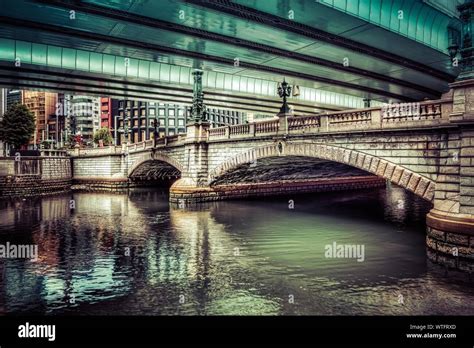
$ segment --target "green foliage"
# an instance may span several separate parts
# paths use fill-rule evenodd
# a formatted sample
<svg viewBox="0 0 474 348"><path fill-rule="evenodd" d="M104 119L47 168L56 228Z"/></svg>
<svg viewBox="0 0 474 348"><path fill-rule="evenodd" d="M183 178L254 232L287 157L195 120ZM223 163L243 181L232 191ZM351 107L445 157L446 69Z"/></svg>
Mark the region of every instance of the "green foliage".
<svg viewBox="0 0 474 348"><path fill-rule="evenodd" d="M17 103L12 105L3 116L3 120L0 123L0 139L6 143L12 145L17 149L28 143L35 130L35 116L24 104Z"/></svg>
<svg viewBox="0 0 474 348"><path fill-rule="evenodd" d="M99 141L102 140L105 146L110 145L113 143L113 139L108 128L104 127L94 133L93 139L96 144L99 144Z"/></svg>

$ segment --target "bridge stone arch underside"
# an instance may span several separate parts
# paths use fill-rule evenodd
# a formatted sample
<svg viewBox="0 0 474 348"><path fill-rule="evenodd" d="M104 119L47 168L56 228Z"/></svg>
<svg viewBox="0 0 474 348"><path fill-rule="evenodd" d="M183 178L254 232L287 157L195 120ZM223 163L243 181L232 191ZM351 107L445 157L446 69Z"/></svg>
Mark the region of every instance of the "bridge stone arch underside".
<svg viewBox="0 0 474 348"><path fill-rule="evenodd" d="M412 192L426 200L432 202L434 198L435 186L435 182L404 167L375 156L354 150L348 149L342 147L330 145L309 143L294 143L281 141L277 143L252 148L225 161L209 172L209 186L217 178L222 175L235 169L240 165L268 157L283 156L303 156L327 160L344 164L361 169L367 172L388 180Z"/></svg>
<svg viewBox="0 0 474 348"><path fill-rule="evenodd" d="M179 177L185 169L183 165L176 159L163 152L153 151L148 151L129 155L127 175L128 178L134 178L143 175L146 171L150 172L153 171L157 179L160 176L166 176ZM161 169L155 164L162 163Z"/></svg>

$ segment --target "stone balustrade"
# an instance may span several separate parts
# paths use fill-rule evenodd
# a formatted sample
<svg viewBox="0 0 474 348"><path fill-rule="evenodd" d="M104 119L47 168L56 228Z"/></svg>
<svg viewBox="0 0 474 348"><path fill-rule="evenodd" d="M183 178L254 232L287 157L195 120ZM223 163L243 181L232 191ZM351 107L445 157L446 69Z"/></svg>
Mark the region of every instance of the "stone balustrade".
<svg viewBox="0 0 474 348"><path fill-rule="evenodd" d="M209 138L224 138L226 134L226 128L228 127L219 127L215 128L211 128L208 132Z"/></svg>
<svg viewBox="0 0 474 348"><path fill-rule="evenodd" d="M245 135L249 134L250 130L250 125L248 124L241 124L237 125L231 126L229 128L229 132L230 136Z"/></svg>
<svg viewBox="0 0 474 348"><path fill-rule="evenodd" d="M44 149L40 151L40 155L43 157L66 157L67 155L67 150L54 150Z"/></svg>
<svg viewBox="0 0 474 348"><path fill-rule="evenodd" d="M269 120L271 121L267 121L257 122L255 124L255 134L276 133L278 132L279 126L279 120Z"/></svg>
<svg viewBox="0 0 474 348"><path fill-rule="evenodd" d="M390 123L398 122L434 120L442 118L442 103L451 103L451 101L429 101L431 102L413 103L391 104L384 105L381 110L381 114L383 122Z"/></svg>
<svg viewBox="0 0 474 348"><path fill-rule="evenodd" d="M439 124L443 121L449 122L447 118L443 119L442 115L447 114L446 109L452 106L452 99L446 99L416 103L386 104L384 106L316 115L302 116L286 116L286 127L283 131L291 134L304 133L345 132L349 130L372 130L406 128L408 124L419 122L419 127L428 127ZM221 127L211 128L206 131L206 140L213 141L227 139L237 139L257 137L263 135L280 134L282 130L279 118L269 120ZM142 142L119 146L113 146L91 149L74 149L69 153L74 156L87 156L128 153L154 148L154 140L147 140ZM186 134L178 134L157 139L156 145L160 147L172 144L179 145L186 138Z"/></svg>
<svg viewBox="0 0 474 348"><path fill-rule="evenodd" d="M299 130L304 129L319 128L320 126L320 116L315 116L311 115L313 116L290 117L288 119L288 130L291 131Z"/></svg>
<svg viewBox="0 0 474 348"><path fill-rule="evenodd" d="M328 124L331 125L364 124L371 123L372 117L371 110L364 110L362 111L352 111L334 114L327 115L328 119Z"/></svg>

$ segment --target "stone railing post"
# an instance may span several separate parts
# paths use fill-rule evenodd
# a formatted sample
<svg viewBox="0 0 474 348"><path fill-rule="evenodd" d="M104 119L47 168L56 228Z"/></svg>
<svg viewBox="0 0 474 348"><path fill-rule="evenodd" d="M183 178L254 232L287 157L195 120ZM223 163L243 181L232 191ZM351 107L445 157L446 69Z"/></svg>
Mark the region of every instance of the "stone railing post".
<svg viewBox="0 0 474 348"><path fill-rule="evenodd" d="M382 123L382 116L381 109L376 109L369 111L371 115L371 123L374 127L375 126L381 127Z"/></svg>
<svg viewBox="0 0 474 348"><path fill-rule="evenodd" d="M249 126L249 135L252 137L254 137L256 133L256 130L255 123L250 123Z"/></svg>
<svg viewBox="0 0 474 348"><path fill-rule="evenodd" d="M279 113L278 116L279 121L278 130L278 134L288 134L288 117L293 116L289 113Z"/></svg>
<svg viewBox="0 0 474 348"><path fill-rule="evenodd" d="M329 131L329 119L328 115L326 115L322 114L320 117L320 127L321 131L325 132Z"/></svg>

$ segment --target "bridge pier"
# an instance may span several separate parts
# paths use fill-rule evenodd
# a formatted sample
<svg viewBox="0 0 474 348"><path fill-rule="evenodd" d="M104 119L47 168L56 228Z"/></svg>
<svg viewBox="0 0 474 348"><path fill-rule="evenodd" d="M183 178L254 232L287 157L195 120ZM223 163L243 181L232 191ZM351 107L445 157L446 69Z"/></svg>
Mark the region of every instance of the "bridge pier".
<svg viewBox="0 0 474 348"><path fill-rule="evenodd" d="M427 246L433 250L428 253L431 260L468 271L474 271L474 209L474 80L466 80L450 84L453 101L452 111L449 115L449 121L453 124L458 126L459 130L456 135L449 135L445 152L440 165L440 170L436 184L434 206L427 216Z"/></svg>
<svg viewBox="0 0 474 348"><path fill-rule="evenodd" d="M179 180L178 180L170 187L170 203L179 203L183 202L188 203L198 201L200 196L207 193L211 190L208 184L208 147L207 136L210 125L208 122L197 122L187 126L186 138L184 144L184 169Z"/></svg>

